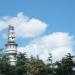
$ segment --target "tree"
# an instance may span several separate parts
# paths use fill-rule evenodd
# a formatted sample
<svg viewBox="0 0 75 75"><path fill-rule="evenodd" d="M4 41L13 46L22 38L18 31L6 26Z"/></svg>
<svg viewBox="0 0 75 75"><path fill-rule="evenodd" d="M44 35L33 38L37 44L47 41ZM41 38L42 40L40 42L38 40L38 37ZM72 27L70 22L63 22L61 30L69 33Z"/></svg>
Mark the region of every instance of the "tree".
<svg viewBox="0 0 75 75"><path fill-rule="evenodd" d="M10 75L10 67L8 59L7 60L6 55L3 55L0 59L0 70L1 74Z"/></svg>
<svg viewBox="0 0 75 75"><path fill-rule="evenodd" d="M72 67L75 66L75 63L73 63L73 57L75 56L73 56L69 53L59 61L56 61L54 64L52 61L52 56L50 53L48 59L48 64L45 64L45 62L42 62L44 61L40 59L38 55L37 56L37 57L30 56L32 57L28 58L27 57L26 53L20 53L18 54L17 55L17 61L16 66L11 66L9 63L9 59L5 56L7 55L4 55L0 56L0 74L3 75L73 75L71 74L72 72Z"/></svg>
<svg viewBox="0 0 75 75"><path fill-rule="evenodd" d="M39 56L36 57L38 58L33 57L32 55L30 59L30 60L27 64L27 74L30 75L47 75L47 67L42 60L39 59Z"/></svg>
<svg viewBox="0 0 75 75"><path fill-rule="evenodd" d="M48 64L48 72L49 74L53 74L54 69L53 66L52 58L52 54L50 53L49 52L48 62L47 66Z"/></svg>
<svg viewBox="0 0 75 75"><path fill-rule="evenodd" d="M19 53L17 56L17 65L16 63L17 71L17 75L26 75L27 73L26 62L27 64L28 58L26 57L26 53Z"/></svg>
<svg viewBox="0 0 75 75"><path fill-rule="evenodd" d="M73 61L72 59L73 57L69 52L66 56L65 54L65 58L64 56L61 61L56 63L58 66L58 68L56 70L56 75L71 75L72 71Z"/></svg>

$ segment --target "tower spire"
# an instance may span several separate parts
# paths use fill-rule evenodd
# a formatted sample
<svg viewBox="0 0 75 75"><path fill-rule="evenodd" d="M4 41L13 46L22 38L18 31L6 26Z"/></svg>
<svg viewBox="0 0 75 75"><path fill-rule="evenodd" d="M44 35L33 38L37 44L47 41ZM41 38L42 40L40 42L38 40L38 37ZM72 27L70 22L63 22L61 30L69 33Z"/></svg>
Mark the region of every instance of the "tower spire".
<svg viewBox="0 0 75 75"><path fill-rule="evenodd" d="M17 45L15 39L14 27L11 25L9 25L8 32L8 37L7 41L8 39L6 46L5 44L6 48L6 56L9 60L10 65L16 65L16 59L17 49Z"/></svg>
<svg viewBox="0 0 75 75"><path fill-rule="evenodd" d="M15 42L15 38L14 27L10 25L9 24L8 35L8 42L10 43L14 43Z"/></svg>

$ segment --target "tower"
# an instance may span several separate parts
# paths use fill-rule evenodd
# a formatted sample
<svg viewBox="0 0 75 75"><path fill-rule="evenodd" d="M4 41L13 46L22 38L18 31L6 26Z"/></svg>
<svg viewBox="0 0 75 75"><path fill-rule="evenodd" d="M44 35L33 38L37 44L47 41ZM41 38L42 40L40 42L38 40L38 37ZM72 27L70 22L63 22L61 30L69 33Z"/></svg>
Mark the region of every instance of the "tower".
<svg viewBox="0 0 75 75"><path fill-rule="evenodd" d="M5 45L6 47L6 56L9 60L9 64L12 65L16 65L16 59L17 49L17 45L15 39L14 27L10 25L9 26L8 31L8 35L7 44Z"/></svg>

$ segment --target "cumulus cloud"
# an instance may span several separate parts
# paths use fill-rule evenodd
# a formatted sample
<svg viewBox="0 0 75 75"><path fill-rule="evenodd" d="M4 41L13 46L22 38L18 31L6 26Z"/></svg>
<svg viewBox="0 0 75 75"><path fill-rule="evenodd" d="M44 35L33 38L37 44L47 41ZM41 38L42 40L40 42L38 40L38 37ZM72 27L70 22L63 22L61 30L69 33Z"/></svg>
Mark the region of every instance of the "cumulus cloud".
<svg viewBox="0 0 75 75"><path fill-rule="evenodd" d="M30 18L26 16L25 17L21 11L20 13L18 13L16 17L5 16L1 18L0 25L1 30L5 28L5 26L6 28L8 24L14 25L15 26L15 30L17 37L25 37L23 38L28 37L36 37L42 34L43 34L43 33L47 28L47 24L42 21L38 19L32 18L30 20Z"/></svg>
<svg viewBox="0 0 75 75"><path fill-rule="evenodd" d="M35 36L35 39L30 42L29 44L24 47L20 47L18 48L18 52L26 52L29 56L31 55L35 55L33 56L39 55L39 57L45 61L46 61L48 56L49 56L49 53L52 53L53 57L53 59L54 61L59 60L65 55L68 53L72 53L73 55L74 51L73 53L73 48L75 43L74 43L75 41L73 36L68 34L69 33L57 32L47 35L43 35L45 36L38 37L39 36L44 33L44 30L45 32L48 26L46 23L38 19L34 18L30 18L27 16L23 16L25 15L21 12L19 12L16 17L6 16L5 16L0 19L0 31L6 28L8 25L9 24L13 25L15 28L16 35L17 37L28 38L34 38ZM4 37L6 36L4 35L3 35ZM37 36L38 38L36 39Z"/></svg>
<svg viewBox="0 0 75 75"><path fill-rule="evenodd" d="M74 39L75 38L67 33L57 32L55 33L53 33L42 37L38 39L34 40L31 42L30 43L30 44L25 47L20 47L18 50L18 51L23 52L25 52L29 55L35 55L33 56L39 55L39 57L45 61L46 61L49 55L49 53L52 53L53 57L53 61L59 60L68 53L72 53L73 54Z"/></svg>
<svg viewBox="0 0 75 75"><path fill-rule="evenodd" d="M0 20L0 31L7 27L7 25L4 21Z"/></svg>

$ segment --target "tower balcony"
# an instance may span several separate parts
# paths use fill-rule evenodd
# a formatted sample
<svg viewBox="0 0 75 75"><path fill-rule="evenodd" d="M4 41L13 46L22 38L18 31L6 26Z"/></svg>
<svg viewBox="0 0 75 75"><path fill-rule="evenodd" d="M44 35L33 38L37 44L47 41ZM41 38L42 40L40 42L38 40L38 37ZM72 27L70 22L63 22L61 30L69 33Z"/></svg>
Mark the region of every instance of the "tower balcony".
<svg viewBox="0 0 75 75"><path fill-rule="evenodd" d="M10 55L10 54L14 55L12 54L17 54L17 51L13 50L6 50L6 54Z"/></svg>

